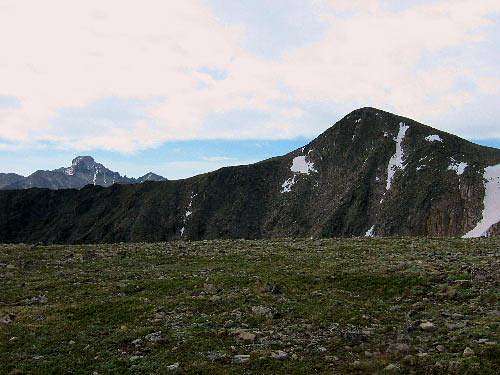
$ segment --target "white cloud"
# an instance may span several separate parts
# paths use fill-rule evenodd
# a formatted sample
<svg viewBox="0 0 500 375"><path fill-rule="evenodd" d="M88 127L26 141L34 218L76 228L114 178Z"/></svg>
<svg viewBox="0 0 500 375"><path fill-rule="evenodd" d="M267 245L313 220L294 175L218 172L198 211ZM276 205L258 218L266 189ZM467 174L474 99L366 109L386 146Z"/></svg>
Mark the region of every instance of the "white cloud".
<svg viewBox="0 0 500 375"><path fill-rule="evenodd" d="M304 106L311 102L373 105L421 118L439 114L468 103L474 94L467 88L457 88L457 80L467 77L476 84L480 93L498 93L486 73L439 55L444 51L477 43L490 37L485 27L491 24L490 13L500 11L499 1L439 1L394 11L388 1L324 1L321 8L328 26L322 39L309 45L294 49L273 60L258 57L243 49L241 41L245 28L222 25L210 8L200 1L127 0L87 1L50 0L3 0L0 4L0 94L17 98L22 102L19 108L0 108L0 137L10 144L31 144L44 141L63 147L79 149L107 149L128 152L155 146L168 140L220 138L279 138L307 135L319 125L304 123ZM101 118L56 122L62 108L79 108L84 111L95 102L109 97L132 98L154 103L144 108L140 118L130 122ZM205 126L207 117L240 110L256 110L271 114L269 119L232 129ZM422 61L430 56L434 60L431 66L422 66Z"/></svg>
<svg viewBox="0 0 500 375"><path fill-rule="evenodd" d="M310 46L289 53L284 64L286 83L299 100L329 100L343 102L359 101L397 110L407 115L420 116L447 111L450 107L464 105L469 99L468 93L456 89L456 82L463 77L476 78L473 71L456 61L451 63L437 54L446 49L463 46L482 40L486 36L483 27L492 23L487 16L494 11L500 11L500 3L496 1L466 1L443 1L414 7L398 12L386 10L380 7L378 1L370 1L371 7L363 1L331 1L333 12L329 18L330 26L324 39ZM429 56L437 60L435 66L421 67L422 61ZM340 10L356 11L352 16L340 17L334 12Z"/></svg>
<svg viewBox="0 0 500 375"><path fill-rule="evenodd" d="M236 159L232 157L220 156L207 156L202 158L204 161L213 162L220 162L233 161Z"/></svg>

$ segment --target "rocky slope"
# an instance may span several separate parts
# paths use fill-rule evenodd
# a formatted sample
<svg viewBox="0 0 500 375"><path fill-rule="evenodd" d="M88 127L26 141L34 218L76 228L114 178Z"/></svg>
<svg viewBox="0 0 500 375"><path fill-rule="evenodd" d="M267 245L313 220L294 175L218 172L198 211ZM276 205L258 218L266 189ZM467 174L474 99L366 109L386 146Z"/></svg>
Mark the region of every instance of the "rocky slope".
<svg viewBox="0 0 500 375"><path fill-rule="evenodd" d="M0 245L1 303L0 308L0 374L108 374L393 374L465 374L500 374L498 322L498 263L500 259L500 237L474 240L411 238L221 240L143 244L112 244L48 246Z"/></svg>
<svg viewBox="0 0 500 375"><path fill-rule="evenodd" d="M500 188L500 150L477 145L406 118L372 108L362 108L351 113L307 145L288 154L250 165L224 168L214 172L179 181L151 182L138 185L115 185L105 188L91 186L80 190L66 190L56 191L35 189L0 192L0 242L52 242L73 243L130 241L134 242L184 239L367 236L409 235L414 236L471 236L494 235L499 233L500 211L498 207Z"/></svg>
<svg viewBox="0 0 500 375"><path fill-rule="evenodd" d="M26 177L13 173L0 173L0 189L2 189L6 187L6 186L13 185L19 181L24 179Z"/></svg>
<svg viewBox="0 0 500 375"><path fill-rule="evenodd" d="M121 176L118 172L114 172L108 169L101 164L96 162L91 156L80 156L73 159L71 166L49 171L39 170L27 177L14 174L0 174L0 189L6 190L25 189L36 187L41 188L58 189L75 188L79 189L89 184L102 186L106 187L115 184L128 184L141 183L145 181L164 181L166 179L151 172L137 179Z"/></svg>

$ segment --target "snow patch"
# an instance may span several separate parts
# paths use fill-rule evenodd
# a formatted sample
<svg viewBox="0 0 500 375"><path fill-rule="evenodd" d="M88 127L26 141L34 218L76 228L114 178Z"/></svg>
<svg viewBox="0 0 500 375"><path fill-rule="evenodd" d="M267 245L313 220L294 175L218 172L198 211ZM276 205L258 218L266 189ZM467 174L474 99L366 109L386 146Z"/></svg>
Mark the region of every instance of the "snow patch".
<svg viewBox="0 0 500 375"><path fill-rule="evenodd" d="M306 160L306 156L298 156L293 159L293 161L290 170L295 173L301 173L308 174L312 171L313 172L317 172L314 168L314 163Z"/></svg>
<svg viewBox="0 0 500 375"><path fill-rule="evenodd" d="M193 200L198 194L194 194L193 191L190 196L190 201L184 215L183 222L184 226L181 228L180 233L181 238L184 234L185 230L185 226L189 217L191 216L193 212L192 210Z"/></svg>
<svg viewBox="0 0 500 375"><path fill-rule="evenodd" d="M293 186L296 182L296 175L294 175L293 178L290 178L285 181L282 185L282 188L281 193L286 193L291 192L292 185Z"/></svg>
<svg viewBox="0 0 500 375"><path fill-rule="evenodd" d="M281 193L286 193L290 192L292 187L298 180L298 174L308 174L311 172L318 172L314 167L314 163L306 160L307 156L313 151L309 149L307 155L303 155L295 157L292 162L292 167L291 165L290 170L294 173L293 177L289 178L282 183L281 188ZM303 152L304 147L301 151Z"/></svg>
<svg viewBox="0 0 500 375"><path fill-rule="evenodd" d="M93 181L93 185L96 185L97 175L99 171L99 168L96 167L94 173Z"/></svg>
<svg viewBox="0 0 500 375"><path fill-rule="evenodd" d="M387 181L386 190L390 190L394 176L397 170L403 170L405 166L403 165L404 159L404 154L402 146L402 142L405 136L406 132L409 128L409 126L400 121L399 126L399 131L397 137L393 139L396 143L396 151L389 161L388 165L387 174Z"/></svg>
<svg viewBox="0 0 500 375"><path fill-rule="evenodd" d="M366 237L372 237L376 236L374 234L374 229L375 225L374 224L371 228L366 231L365 236Z"/></svg>
<svg viewBox="0 0 500 375"><path fill-rule="evenodd" d="M485 180L484 186L485 190L483 201L484 208L482 214L482 219L477 223L476 227L463 236L465 238L469 238L487 236L490 228L497 223L500 222L500 164L499 164L485 168L483 176Z"/></svg>
<svg viewBox="0 0 500 375"><path fill-rule="evenodd" d="M74 174L74 170L73 166L70 167L65 169L65 173L70 176L73 176Z"/></svg>
<svg viewBox="0 0 500 375"><path fill-rule="evenodd" d="M459 162L452 158L451 159L451 163L447 169L449 170L453 170L457 173L455 174L459 175L459 176L463 174L468 165L466 162Z"/></svg>
<svg viewBox="0 0 500 375"><path fill-rule="evenodd" d="M425 140L429 141L430 142L443 142L442 138L438 135L430 135L426 137L425 136Z"/></svg>

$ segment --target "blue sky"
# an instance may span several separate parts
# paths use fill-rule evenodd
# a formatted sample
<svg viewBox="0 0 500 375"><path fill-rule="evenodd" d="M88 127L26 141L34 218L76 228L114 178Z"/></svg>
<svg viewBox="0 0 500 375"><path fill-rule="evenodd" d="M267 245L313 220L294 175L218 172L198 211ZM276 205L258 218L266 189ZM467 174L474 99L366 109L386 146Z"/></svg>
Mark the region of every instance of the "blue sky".
<svg viewBox="0 0 500 375"><path fill-rule="evenodd" d="M121 173L137 177L151 170L172 179L183 178L227 165L244 164L283 154L308 142L350 111L363 106L372 106L401 114L485 145L500 147L500 83L498 58L500 45L500 2L488 0L414 0L408 1L348 0L187 0L182 2L114 0L104 2L95 0L70 4L62 0L5 0L0 15L0 171L27 174L38 169L51 169L66 165L77 155L92 155L100 162Z"/></svg>

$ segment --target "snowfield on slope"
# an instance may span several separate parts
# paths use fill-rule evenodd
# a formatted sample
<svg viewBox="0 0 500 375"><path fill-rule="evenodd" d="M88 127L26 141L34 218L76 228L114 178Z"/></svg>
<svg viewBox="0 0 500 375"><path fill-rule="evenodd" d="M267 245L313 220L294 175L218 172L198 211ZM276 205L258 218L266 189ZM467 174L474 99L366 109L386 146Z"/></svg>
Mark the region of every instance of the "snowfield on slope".
<svg viewBox="0 0 500 375"><path fill-rule="evenodd" d="M312 171L313 172L317 172L314 168L314 163L306 160L306 156L298 156L293 159L293 161L290 170L295 173L299 173L308 174Z"/></svg>
<svg viewBox="0 0 500 375"><path fill-rule="evenodd" d="M467 167L468 167L468 164L465 162L459 162L452 158L451 159L451 163L447 169L455 171L458 176L462 175Z"/></svg>
<svg viewBox="0 0 500 375"><path fill-rule="evenodd" d="M469 238L486 236L488 235L488 231L492 226L500 221L500 164L488 167L484 169L485 189L484 199L483 202L484 206L482 214L482 219L477 223L476 227L463 236L465 238Z"/></svg>
<svg viewBox="0 0 500 375"><path fill-rule="evenodd" d="M293 185L298 181L297 176L298 173L303 174L308 174L311 172L318 172L314 167L314 163L306 160L307 156L301 155L303 156L298 156L293 159L290 169L294 174L292 178L289 178L283 182L281 192L282 193L287 193L291 192ZM303 152L304 147L301 151ZM310 149L309 153L312 151Z"/></svg>
<svg viewBox="0 0 500 375"><path fill-rule="evenodd" d="M442 138L438 135L430 135L426 137L425 136L425 140L427 140L429 142L443 142Z"/></svg>
<svg viewBox="0 0 500 375"><path fill-rule="evenodd" d="M291 189L294 184L295 184L296 180L296 175L294 175L293 178L290 178L285 181L282 185L282 188L281 193L286 193L291 192Z"/></svg>
<svg viewBox="0 0 500 375"><path fill-rule="evenodd" d="M398 125L400 126L399 131L397 136L394 140L396 143L396 151L389 161L387 171L387 181L386 190L390 190L394 176L397 170L401 170L404 169L404 163L403 165L404 157L402 145L402 142L405 136L406 132L410 127L402 122Z"/></svg>
<svg viewBox="0 0 500 375"><path fill-rule="evenodd" d="M374 232L375 225L374 225L366 231L365 236L366 237L375 237Z"/></svg>

